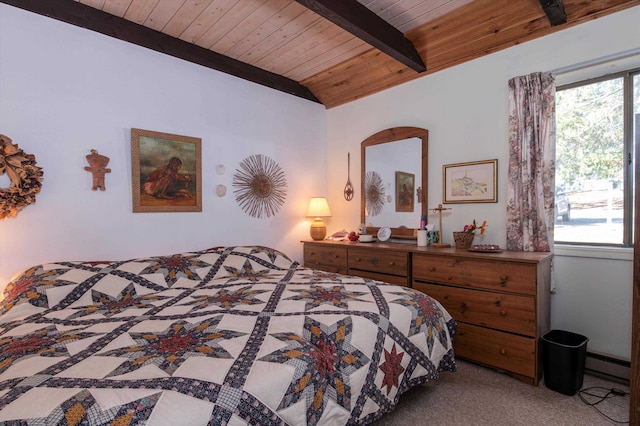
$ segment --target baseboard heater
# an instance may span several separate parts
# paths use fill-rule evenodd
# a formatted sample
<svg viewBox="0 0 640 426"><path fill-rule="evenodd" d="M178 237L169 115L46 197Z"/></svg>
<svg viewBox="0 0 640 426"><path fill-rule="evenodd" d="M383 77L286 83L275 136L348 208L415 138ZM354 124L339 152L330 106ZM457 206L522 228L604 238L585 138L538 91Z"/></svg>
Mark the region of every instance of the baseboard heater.
<svg viewBox="0 0 640 426"><path fill-rule="evenodd" d="M594 352L587 352L585 362L585 372L592 374L601 375L612 380L624 383L629 384L630 380L630 362Z"/></svg>

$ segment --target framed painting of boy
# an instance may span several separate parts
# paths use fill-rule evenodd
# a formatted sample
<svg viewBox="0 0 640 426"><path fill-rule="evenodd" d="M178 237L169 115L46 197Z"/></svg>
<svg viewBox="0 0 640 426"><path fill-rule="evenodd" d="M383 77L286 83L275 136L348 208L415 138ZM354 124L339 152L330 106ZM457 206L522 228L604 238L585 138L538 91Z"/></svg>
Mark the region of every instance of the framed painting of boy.
<svg viewBox="0 0 640 426"><path fill-rule="evenodd" d="M132 128L131 133L132 168L132 188L133 212L202 212L202 192L201 139L192 137Z"/></svg>

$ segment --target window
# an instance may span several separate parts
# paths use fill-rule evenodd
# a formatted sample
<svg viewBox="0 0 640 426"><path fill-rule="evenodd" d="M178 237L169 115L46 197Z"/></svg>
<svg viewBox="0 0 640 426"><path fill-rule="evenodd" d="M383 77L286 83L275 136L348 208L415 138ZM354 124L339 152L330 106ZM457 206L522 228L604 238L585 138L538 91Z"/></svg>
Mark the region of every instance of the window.
<svg viewBox="0 0 640 426"><path fill-rule="evenodd" d="M555 243L631 246L633 241L633 123L635 114L640 114L640 69L559 87L556 93L556 154Z"/></svg>

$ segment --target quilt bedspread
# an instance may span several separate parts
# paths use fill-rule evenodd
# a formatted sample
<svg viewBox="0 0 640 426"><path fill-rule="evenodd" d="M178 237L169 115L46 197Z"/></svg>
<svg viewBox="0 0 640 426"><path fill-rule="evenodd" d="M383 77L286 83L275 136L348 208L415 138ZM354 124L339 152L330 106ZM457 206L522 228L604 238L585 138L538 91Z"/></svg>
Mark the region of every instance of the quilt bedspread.
<svg viewBox="0 0 640 426"><path fill-rule="evenodd" d="M441 370L456 371L452 345L457 324L437 301L417 291L368 279L303 268L280 251L260 246L239 246L116 262L60 262L35 266L20 273L6 287L0 309L0 423L31 425L69 424L229 425L368 424L394 408L400 395L410 387L437 378Z"/></svg>

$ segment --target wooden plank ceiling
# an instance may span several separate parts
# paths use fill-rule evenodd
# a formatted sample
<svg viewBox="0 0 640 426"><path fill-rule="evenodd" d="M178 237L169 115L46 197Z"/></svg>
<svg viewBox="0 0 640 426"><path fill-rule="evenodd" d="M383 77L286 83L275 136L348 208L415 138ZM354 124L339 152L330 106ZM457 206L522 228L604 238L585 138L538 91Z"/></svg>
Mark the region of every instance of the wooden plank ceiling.
<svg viewBox="0 0 640 426"><path fill-rule="evenodd" d="M4 3L125 40L311 100L322 102L328 109L446 68L568 27L640 4L639 0L356 0L222 0L0 0Z"/></svg>

